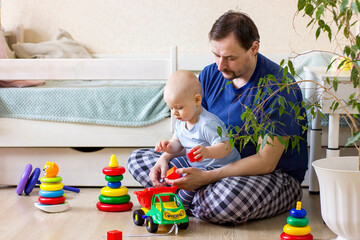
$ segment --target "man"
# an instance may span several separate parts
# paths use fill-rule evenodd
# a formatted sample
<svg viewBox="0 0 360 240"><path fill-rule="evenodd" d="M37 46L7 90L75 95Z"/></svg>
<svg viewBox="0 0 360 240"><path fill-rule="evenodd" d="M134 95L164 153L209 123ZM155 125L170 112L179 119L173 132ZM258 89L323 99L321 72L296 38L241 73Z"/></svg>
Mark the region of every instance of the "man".
<svg viewBox="0 0 360 240"><path fill-rule="evenodd" d="M177 173L185 175L181 178L176 180L166 180L166 184L175 185L182 189L188 190L199 189L189 208L192 215L201 219L215 223L223 224L239 224L251 220L269 217L285 212L292 208L302 195L301 183L307 169L307 150L305 122L296 120L296 114L289 104L285 104L285 111L290 114L279 114L279 98L283 98L295 106L301 106L302 96L299 88L295 83L290 91L280 91L277 84L270 85L271 93L265 87L265 94L268 98L262 104L263 113L256 112L256 99L259 88L259 80L271 74L280 82L283 75L279 65L271 61L259 53L260 38L255 23L245 14L240 12L228 11L215 22L209 34L211 49L216 59L216 63L209 65L200 73L199 77L203 90L203 107L216 115L230 128L237 127L241 130L239 134L251 134L246 128L247 120L240 117L247 108L253 109L256 116L259 120L264 119L274 126L272 134L280 138L267 138L268 143L256 151L256 144L250 143L239 149L242 159L217 169L211 169L204 171L186 165L186 157L178 157L173 159L166 153L159 155L154 154L153 150L141 149L132 153L128 164L129 170L138 181L145 186L162 186L160 179L164 178L168 166L174 165L178 167ZM299 151L290 149L285 150L283 142L294 136L299 137ZM305 116L304 108L300 108L301 114ZM235 148L239 148L239 144L235 144ZM259 142L266 140L258 138ZM145 172L140 173L139 169Z"/></svg>

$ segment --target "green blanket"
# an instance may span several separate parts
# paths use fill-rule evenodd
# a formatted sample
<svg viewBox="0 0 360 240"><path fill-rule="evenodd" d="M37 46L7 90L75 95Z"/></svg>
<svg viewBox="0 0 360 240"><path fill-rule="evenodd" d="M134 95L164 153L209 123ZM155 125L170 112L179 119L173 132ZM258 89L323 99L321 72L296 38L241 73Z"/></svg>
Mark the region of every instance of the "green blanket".
<svg viewBox="0 0 360 240"><path fill-rule="evenodd" d="M170 116L170 112L163 99L163 91L164 83L161 84L150 84L150 86L142 86L141 84L129 85L121 84L117 86L81 87L69 87L53 88L50 83L46 87L24 88L14 88L0 89L0 118L16 118L68 122L86 123L119 126L136 127L151 124Z"/></svg>

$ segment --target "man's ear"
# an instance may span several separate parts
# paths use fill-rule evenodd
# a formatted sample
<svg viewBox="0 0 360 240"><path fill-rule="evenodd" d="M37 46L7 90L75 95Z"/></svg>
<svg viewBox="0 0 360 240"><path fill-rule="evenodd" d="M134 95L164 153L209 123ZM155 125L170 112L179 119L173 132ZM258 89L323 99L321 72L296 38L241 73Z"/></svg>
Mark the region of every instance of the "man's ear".
<svg viewBox="0 0 360 240"><path fill-rule="evenodd" d="M258 41L254 41L250 49L251 49L251 51L254 56L258 53L259 49L259 42Z"/></svg>
<svg viewBox="0 0 360 240"><path fill-rule="evenodd" d="M201 95L199 94L195 94L194 98L196 105L201 105L202 99Z"/></svg>

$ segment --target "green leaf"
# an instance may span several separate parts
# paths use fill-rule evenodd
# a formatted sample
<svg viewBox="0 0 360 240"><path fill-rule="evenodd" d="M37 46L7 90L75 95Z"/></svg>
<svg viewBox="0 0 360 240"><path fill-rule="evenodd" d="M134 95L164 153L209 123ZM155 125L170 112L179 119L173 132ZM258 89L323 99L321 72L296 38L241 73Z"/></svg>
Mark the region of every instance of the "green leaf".
<svg viewBox="0 0 360 240"><path fill-rule="evenodd" d="M333 82L334 91L336 92L338 88L338 78L336 77L334 77Z"/></svg>
<svg viewBox="0 0 360 240"><path fill-rule="evenodd" d="M344 35L348 40L349 36L349 31L348 27L344 27Z"/></svg>
<svg viewBox="0 0 360 240"><path fill-rule="evenodd" d="M235 139L234 138L230 138L229 142L231 147L231 150L233 150L235 143Z"/></svg>
<svg viewBox="0 0 360 240"><path fill-rule="evenodd" d="M353 144L360 139L360 131L356 131L358 132L354 132L354 134L350 137L348 139L346 144L345 145L345 146L349 146Z"/></svg>
<svg viewBox="0 0 360 240"><path fill-rule="evenodd" d="M261 145L262 149L268 141L267 142L268 134L266 134L263 138L263 140Z"/></svg>
<svg viewBox="0 0 360 240"><path fill-rule="evenodd" d="M344 48L344 52L348 57L350 55L351 49L349 46L345 46ZM344 60L342 61L347 61L345 60Z"/></svg>
<svg viewBox="0 0 360 240"><path fill-rule="evenodd" d="M295 72L293 64L291 60L288 61L288 66L290 70L291 75L294 76L295 76Z"/></svg>
<svg viewBox="0 0 360 240"><path fill-rule="evenodd" d="M359 13L359 10L357 5L356 2L352 2L351 6L353 10L356 14Z"/></svg>
<svg viewBox="0 0 360 240"><path fill-rule="evenodd" d="M316 19L320 19L321 15L323 15L324 11L324 5L320 5L317 10L316 13Z"/></svg>
<svg viewBox="0 0 360 240"><path fill-rule="evenodd" d="M277 135L276 137L280 143L284 145L285 147L286 143L283 138L282 136Z"/></svg>
<svg viewBox="0 0 360 240"><path fill-rule="evenodd" d="M350 100L354 99L355 95L355 93L352 93L349 98Z"/></svg>
<svg viewBox="0 0 360 240"><path fill-rule="evenodd" d="M280 63L281 68L282 67L285 61L285 59L282 59Z"/></svg>
<svg viewBox="0 0 360 240"><path fill-rule="evenodd" d="M314 8L312 4L308 4L308 6L307 4L305 8L305 12L308 16L312 17L313 11L314 13Z"/></svg>
<svg viewBox="0 0 360 240"><path fill-rule="evenodd" d="M315 34L316 38L317 40L321 32L321 27L320 27L318 28L317 29Z"/></svg>
<svg viewBox="0 0 360 240"><path fill-rule="evenodd" d="M304 8L306 4L306 0L298 0L298 2L297 6L299 13L303 8L304 10Z"/></svg>
<svg viewBox="0 0 360 240"><path fill-rule="evenodd" d="M333 110L334 113L335 111L338 107L339 106L339 102L335 102L335 103L332 110Z"/></svg>
<svg viewBox="0 0 360 240"><path fill-rule="evenodd" d="M311 20L307 25L306 28L310 26L315 20L315 18L314 18L312 19Z"/></svg>
<svg viewBox="0 0 360 240"><path fill-rule="evenodd" d="M345 12L347 8L348 2L348 0L343 0L340 6L340 13Z"/></svg>
<svg viewBox="0 0 360 240"><path fill-rule="evenodd" d="M325 31L328 32L328 37L330 42L331 42L332 36L332 32L330 27L328 27L330 26L326 24L324 27Z"/></svg>
<svg viewBox="0 0 360 240"><path fill-rule="evenodd" d="M217 128L217 132L220 137L222 138L222 129L219 125Z"/></svg>
<svg viewBox="0 0 360 240"><path fill-rule="evenodd" d="M359 84L359 73L357 67L354 66L352 69L351 74L351 80L353 83L354 88L356 88Z"/></svg>

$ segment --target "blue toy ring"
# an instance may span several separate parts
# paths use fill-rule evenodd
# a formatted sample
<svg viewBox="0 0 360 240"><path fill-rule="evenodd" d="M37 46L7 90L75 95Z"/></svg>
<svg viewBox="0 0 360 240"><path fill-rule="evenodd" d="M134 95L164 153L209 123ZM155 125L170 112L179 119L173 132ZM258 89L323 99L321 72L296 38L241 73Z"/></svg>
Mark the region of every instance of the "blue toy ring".
<svg viewBox="0 0 360 240"><path fill-rule="evenodd" d="M16 193L19 195L21 195L25 187L29 177L32 170L32 166L33 165L29 164L25 166L25 169L21 177L18 185L16 189Z"/></svg>
<svg viewBox="0 0 360 240"><path fill-rule="evenodd" d="M29 180L28 180L26 185L25 188L24 192L27 196L28 195L30 194L37 183L40 173L40 169L39 168L35 168L35 169L31 175L30 176Z"/></svg>

